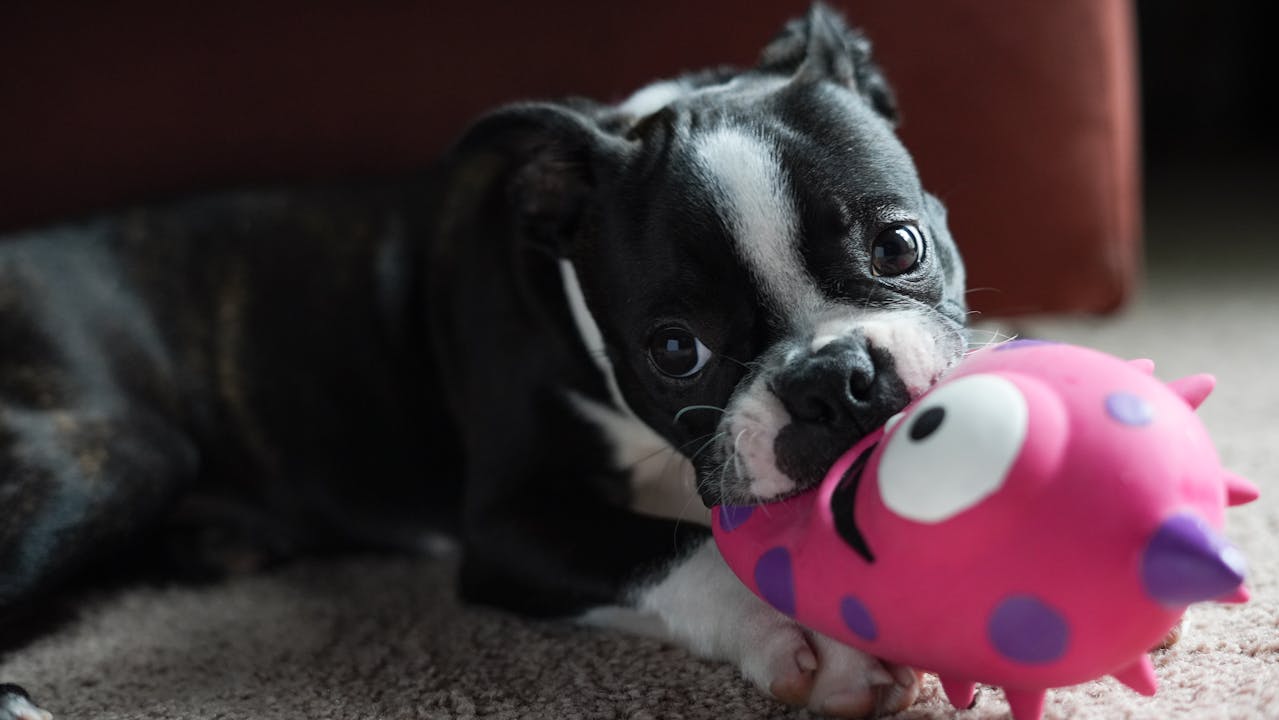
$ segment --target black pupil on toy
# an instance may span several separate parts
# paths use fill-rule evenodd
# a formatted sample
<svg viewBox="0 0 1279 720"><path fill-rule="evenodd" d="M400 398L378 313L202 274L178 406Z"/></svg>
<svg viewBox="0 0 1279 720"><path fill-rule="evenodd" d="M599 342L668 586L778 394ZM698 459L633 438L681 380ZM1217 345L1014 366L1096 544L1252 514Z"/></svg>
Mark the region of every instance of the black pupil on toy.
<svg viewBox="0 0 1279 720"><path fill-rule="evenodd" d="M881 276L892 276L902 274L912 269L918 263L921 243L918 230L908 225L895 225L879 233L872 246L872 266L875 273Z"/></svg>
<svg viewBox="0 0 1279 720"><path fill-rule="evenodd" d="M923 440L935 432L944 420L945 412L943 407L938 406L930 408L919 415L912 423L909 435L912 440L917 441Z"/></svg>
<svg viewBox="0 0 1279 720"><path fill-rule="evenodd" d="M649 348L651 358L660 371L671 376L683 376L689 374L696 368L698 361L697 341L690 331L678 327L668 327L654 333Z"/></svg>

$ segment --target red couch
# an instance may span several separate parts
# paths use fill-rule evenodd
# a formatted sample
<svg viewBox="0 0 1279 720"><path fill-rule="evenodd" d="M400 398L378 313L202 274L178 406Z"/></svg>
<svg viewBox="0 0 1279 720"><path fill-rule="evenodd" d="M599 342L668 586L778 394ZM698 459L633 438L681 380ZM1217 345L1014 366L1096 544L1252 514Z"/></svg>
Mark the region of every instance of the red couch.
<svg viewBox="0 0 1279 720"><path fill-rule="evenodd" d="M803 12L805 3L654 2L625 4L555 0L539 3L420 3L226 2L196 5L150 1L129 3L8 3L0 7L0 229L171 194L224 186L398 171L428 163L479 111L505 100L578 94L616 99L651 78L718 63L748 64L786 18ZM948 202L955 234L969 260L972 307L991 313L1111 310L1128 294L1137 274L1140 244L1132 7L1123 0L864 0L843 9L868 32L898 93L905 120L902 132L918 160L926 185Z"/></svg>

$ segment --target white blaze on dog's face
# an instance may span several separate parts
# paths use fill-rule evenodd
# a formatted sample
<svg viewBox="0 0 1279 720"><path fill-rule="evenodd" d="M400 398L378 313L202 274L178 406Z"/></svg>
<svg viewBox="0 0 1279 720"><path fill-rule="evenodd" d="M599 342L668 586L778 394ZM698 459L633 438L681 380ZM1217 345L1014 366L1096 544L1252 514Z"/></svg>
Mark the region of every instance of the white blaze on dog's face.
<svg viewBox="0 0 1279 720"><path fill-rule="evenodd" d="M925 390L956 360L964 345L955 324L929 306L905 298L876 298L872 287L861 304L824 292L812 268L805 265L804 224L777 145L746 128L726 125L694 140L698 168L732 237L737 254L760 289L762 300L781 330L779 339L755 359L755 365L725 406L715 458L720 464L707 494L721 502L753 502L775 498L812 486L841 452ZM928 245L916 218L887 202L876 208L894 236L893 221L903 222L914 257L905 260L908 273L917 268ZM872 240L870 276L877 277L899 269L880 262L888 251Z"/></svg>
<svg viewBox="0 0 1279 720"><path fill-rule="evenodd" d="M765 141L743 128L728 126L710 132L694 140L697 167L733 238L736 252L780 318L802 322L823 305L820 294L803 269L797 238L799 224L794 201L778 158ZM769 388L766 373L759 372L739 389L725 408L716 455L723 463L715 480L722 495L740 496L743 489L755 498L768 499L796 489L796 480L778 465L776 446L779 431L791 423L791 417L781 399Z"/></svg>

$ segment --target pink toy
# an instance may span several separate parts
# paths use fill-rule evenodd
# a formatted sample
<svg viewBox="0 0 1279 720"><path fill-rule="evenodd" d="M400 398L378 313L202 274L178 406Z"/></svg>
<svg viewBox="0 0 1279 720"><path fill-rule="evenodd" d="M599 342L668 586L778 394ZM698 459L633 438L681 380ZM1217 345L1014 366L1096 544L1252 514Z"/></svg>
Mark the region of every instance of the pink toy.
<svg viewBox="0 0 1279 720"><path fill-rule="evenodd" d="M735 573L762 599L817 631L891 661L936 673L955 707L972 705L975 681L1003 686L1015 719L1038 720L1047 688L1076 684L1109 674L1141 694L1153 694L1157 684L1147 652L1175 625L1189 603L1205 600L1246 602L1243 557L1221 534L1225 506L1250 502L1259 493L1251 483L1224 470L1207 432L1194 411L1215 385L1211 375L1194 375L1166 385L1152 377L1153 363L1118 358L1071 345L1020 341L977 351L883 429L865 438L834 464L819 489L764 507L716 507L714 532L722 554Z"/></svg>

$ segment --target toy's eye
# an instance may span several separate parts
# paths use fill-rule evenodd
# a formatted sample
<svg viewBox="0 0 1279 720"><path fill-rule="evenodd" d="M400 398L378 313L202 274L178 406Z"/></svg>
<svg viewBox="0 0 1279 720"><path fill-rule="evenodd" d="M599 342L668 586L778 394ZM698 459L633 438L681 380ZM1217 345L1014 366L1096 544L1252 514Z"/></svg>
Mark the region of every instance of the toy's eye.
<svg viewBox="0 0 1279 720"><path fill-rule="evenodd" d="M683 378L691 377L701 370L709 360L712 353L704 344L687 329L677 326L670 326L659 329L651 336L649 344L649 355L655 367L662 373L670 377Z"/></svg>
<svg viewBox="0 0 1279 720"><path fill-rule="evenodd" d="M1028 409L1025 397L1011 381L995 375L972 375L940 386L895 425L878 467L878 485L885 505L902 517L925 523L940 522L968 509L999 489L1022 448L1027 432Z"/></svg>

